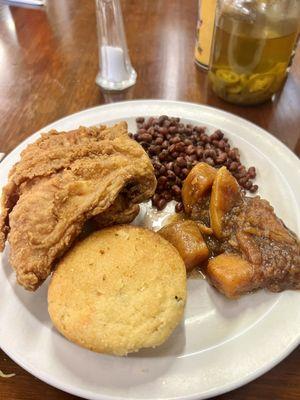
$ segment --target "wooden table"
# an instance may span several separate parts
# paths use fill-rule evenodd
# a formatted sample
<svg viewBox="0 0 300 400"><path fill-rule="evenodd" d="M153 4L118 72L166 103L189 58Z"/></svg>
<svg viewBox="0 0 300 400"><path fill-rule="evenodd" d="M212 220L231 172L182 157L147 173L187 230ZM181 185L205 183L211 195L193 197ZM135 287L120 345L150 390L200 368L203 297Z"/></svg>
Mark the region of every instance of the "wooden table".
<svg viewBox="0 0 300 400"><path fill-rule="evenodd" d="M193 52L197 10L197 0L124 0L122 6L132 62L138 73L137 85L122 93L102 93L94 83L98 67L94 0L51 0L46 11L0 6L0 152L9 152L21 141L50 122L80 110L104 103L132 99L149 98L183 100L211 105L231 112L247 119L266 129L300 156L300 51L298 51L289 77L284 88L274 101L258 107L236 107L220 100L208 89L206 73L196 67L193 61ZM229 394L219 396L217 400L270 400L295 400L300 398L300 347L271 371L255 381ZM15 372L16 376L10 379L0 379L0 400L76 399L75 397L64 393L45 384L25 372L0 351L0 369L6 373Z"/></svg>

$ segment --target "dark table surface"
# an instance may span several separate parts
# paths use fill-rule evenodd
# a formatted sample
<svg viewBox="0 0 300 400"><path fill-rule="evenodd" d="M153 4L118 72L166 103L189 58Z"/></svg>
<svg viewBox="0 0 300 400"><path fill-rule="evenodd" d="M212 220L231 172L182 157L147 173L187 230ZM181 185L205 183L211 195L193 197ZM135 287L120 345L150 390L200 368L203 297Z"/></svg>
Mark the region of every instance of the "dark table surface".
<svg viewBox="0 0 300 400"><path fill-rule="evenodd" d="M283 142L299 156L300 152L300 50L297 51L292 69L284 88L273 101L257 107L239 107L228 104L217 98L208 87L206 72L198 69L193 62L193 53L198 1L194 0L124 0L122 4L128 43L132 62L138 74L137 84L123 93L102 93L94 83L98 67L95 13L94 0L51 0L46 11L18 8L0 5L0 152L8 153L25 138L49 123L62 117L86 108L109 102L144 98L182 100L211 105L231 112L247 119L264 128ZM300 400L300 347L268 373L245 386L230 393L218 397L217 400L268 400ZM33 377L13 362L0 349L0 370L6 373L15 372L16 377L8 379L0 379L0 400L72 399L76 398L51 387Z"/></svg>

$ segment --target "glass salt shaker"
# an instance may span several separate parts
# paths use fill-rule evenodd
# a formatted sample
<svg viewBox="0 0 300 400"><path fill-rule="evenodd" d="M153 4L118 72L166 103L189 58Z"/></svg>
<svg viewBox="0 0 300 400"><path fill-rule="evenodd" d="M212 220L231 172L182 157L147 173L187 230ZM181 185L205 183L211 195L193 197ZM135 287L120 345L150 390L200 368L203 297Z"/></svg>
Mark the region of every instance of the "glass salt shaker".
<svg viewBox="0 0 300 400"><path fill-rule="evenodd" d="M119 0L96 0L97 25L98 35L99 65L99 71L96 79L96 83L105 90L123 90L135 84L137 75L131 64L127 46L121 8Z"/></svg>

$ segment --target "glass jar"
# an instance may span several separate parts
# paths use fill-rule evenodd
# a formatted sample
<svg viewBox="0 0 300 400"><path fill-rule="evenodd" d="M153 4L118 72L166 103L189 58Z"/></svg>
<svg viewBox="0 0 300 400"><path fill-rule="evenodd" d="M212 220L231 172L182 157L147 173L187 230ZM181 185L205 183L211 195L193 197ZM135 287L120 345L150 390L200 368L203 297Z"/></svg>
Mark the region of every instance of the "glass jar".
<svg viewBox="0 0 300 400"><path fill-rule="evenodd" d="M195 51L195 60L197 65L207 70L209 66L210 57L211 53L214 30L215 19L216 9L217 0L199 0L199 15L197 25L197 29Z"/></svg>
<svg viewBox="0 0 300 400"><path fill-rule="evenodd" d="M269 99L281 88L284 83L293 50L298 36L300 12L300 0L218 0L213 48L210 65L209 78L214 92L220 97L227 101L238 104L250 105L261 103Z"/></svg>

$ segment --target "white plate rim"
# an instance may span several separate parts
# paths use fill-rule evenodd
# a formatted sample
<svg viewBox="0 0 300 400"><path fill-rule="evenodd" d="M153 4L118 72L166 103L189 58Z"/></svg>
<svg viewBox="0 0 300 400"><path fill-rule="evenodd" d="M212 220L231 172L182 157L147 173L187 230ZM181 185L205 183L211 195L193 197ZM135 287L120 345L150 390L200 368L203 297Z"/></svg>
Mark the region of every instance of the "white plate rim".
<svg viewBox="0 0 300 400"><path fill-rule="evenodd" d="M284 151L288 151L290 157L292 157L294 162L296 162L300 165L300 159L290 149L286 144L279 140L276 136L272 135L266 130L254 123L230 112L211 106L192 102L172 100L152 99L148 99L144 100L133 100L123 101L100 105L88 108L60 118L48 124L21 141L11 152L9 152L1 162L1 164L5 163L10 156L15 152L17 152L20 147L32 137L47 131L51 129L55 129L54 126L70 120L75 116L82 116L93 111L99 110L100 108L104 110L113 107L121 105L123 106L138 105L154 105L152 103L168 105L168 104L181 105L184 107L195 106L203 110L213 111L214 110L221 116L233 118L243 124L253 128L261 133L265 134L269 141L273 142L276 146Z"/></svg>
<svg viewBox="0 0 300 400"><path fill-rule="evenodd" d="M281 141L253 123L235 115L209 106L193 103L177 101L159 100L154 99L152 100L141 100L127 101L97 106L66 116L49 124L24 140L13 150L9 153L1 163L2 166L9 162L10 158L15 154L20 152L20 148L29 142L27 141L40 133L54 128L55 126L71 120L75 117L84 116L91 112L101 110L108 110L119 106L146 105L152 106L153 103L160 104L167 106L172 104L182 106L183 108L192 106L199 108L199 111L204 110L211 112L215 112L219 115L225 118L232 118L237 122L254 129L261 134L265 135L265 141L267 141L277 148L278 150L288 154L292 163L296 163L300 165L300 161L296 155ZM291 353L300 343L300 330L298 335L283 352L274 358L272 362L245 376L242 380L225 385L220 389L212 389L203 394L187 395L183 399L205 399L222 394L237 388L255 379L271 369ZM18 364L26 370L38 378L51 385L66 392L89 399L99 399L99 395L94 397L92 393L88 394L85 390L77 389L70 387L66 387L50 377L45 375L40 371L35 370L30 366L22 362L18 358L18 354L12 354L9 350L2 347L3 351ZM124 397L104 395L100 399L110 400L124 400Z"/></svg>

